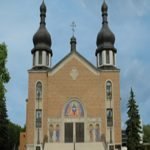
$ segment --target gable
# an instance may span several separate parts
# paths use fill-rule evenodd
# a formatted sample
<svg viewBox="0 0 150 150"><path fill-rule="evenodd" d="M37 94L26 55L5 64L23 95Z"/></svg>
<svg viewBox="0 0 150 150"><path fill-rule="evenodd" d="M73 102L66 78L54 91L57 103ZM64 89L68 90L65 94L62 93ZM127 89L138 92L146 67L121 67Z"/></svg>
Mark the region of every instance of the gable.
<svg viewBox="0 0 150 150"><path fill-rule="evenodd" d="M73 73L75 71L77 64L81 64L79 65L85 68L92 73L96 75L98 74L98 72L97 68L82 56L82 55L75 51L76 52L72 52L70 53L59 62L49 71L49 75L53 75L55 74L66 66L68 65L72 65L72 67ZM74 61L74 64L71 63Z"/></svg>

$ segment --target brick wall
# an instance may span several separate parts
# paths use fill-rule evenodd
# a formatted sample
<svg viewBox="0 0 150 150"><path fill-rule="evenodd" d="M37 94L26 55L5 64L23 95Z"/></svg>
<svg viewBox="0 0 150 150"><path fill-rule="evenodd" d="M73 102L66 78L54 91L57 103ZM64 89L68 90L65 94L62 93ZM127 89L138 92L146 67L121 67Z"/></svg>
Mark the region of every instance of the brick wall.
<svg viewBox="0 0 150 150"><path fill-rule="evenodd" d="M29 71L29 91L27 109L27 144L34 144L35 126L35 101L36 103L35 96L35 86L37 81L41 81L43 86L43 97L42 101L43 115L43 130L42 134L44 138L48 131L47 126L48 128L47 122L48 118L61 118L63 114L63 109L67 101L74 97L78 98L78 100L82 103L84 107L88 117L100 117L102 122L101 129L102 133L106 134L107 127L106 122L106 108L105 89L105 85L107 80L112 81L113 87L113 100L114 120L114 143L121 143L121 121L120 116L121 118L120 111L120 86L119 71L98 71L87 64L84 60L74 57L65 61L52 71L48 72L37 72ZM77 70L78 76L74 80L70 74L73 69Z"/></svg>

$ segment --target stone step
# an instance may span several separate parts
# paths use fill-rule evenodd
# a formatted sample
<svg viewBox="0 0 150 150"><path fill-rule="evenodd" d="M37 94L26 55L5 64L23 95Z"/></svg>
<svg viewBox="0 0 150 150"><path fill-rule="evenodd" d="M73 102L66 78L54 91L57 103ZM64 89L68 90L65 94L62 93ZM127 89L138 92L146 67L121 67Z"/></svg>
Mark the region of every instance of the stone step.
<svg viewBox="0 0 150 150"><path fill-rule="evenodd" d="M75 145L72 143L45 143L44 150L105 150L104 146L102 142L97 142L95 143L76 143Z"/></svg>

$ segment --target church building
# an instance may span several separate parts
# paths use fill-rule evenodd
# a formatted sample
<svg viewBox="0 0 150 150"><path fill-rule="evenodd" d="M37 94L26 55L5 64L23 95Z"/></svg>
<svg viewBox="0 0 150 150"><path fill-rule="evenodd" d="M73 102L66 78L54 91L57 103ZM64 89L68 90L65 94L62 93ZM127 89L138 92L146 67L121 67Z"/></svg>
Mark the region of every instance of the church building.
<svg viewBox="0 0 150 150"><path fill-rule="evenodd" d="M38 30L33 37L33 42L34 46L31 52L33 60L32 68L28 72L29 76L28 83L28 92L26 116L26 145L25 149L28 150L121 150L121 121L120 98L120 71L116 65L116 58L117 50L114 45L115 41L115 36L109 27L107 18L108 14L108 8L106 2L104 1L101 8L102 16L102 27L98 32L96 41L97 47L94 54L96 57L97 64L95 66L90 62L76 50L76 43L77 45L76 37L73 35L70 40L70 52L62 59L56 65L52 66L53 51L51 48L52 44L52 39L46 27L46 6L43 0L40 9L40 25Z"/></svg>

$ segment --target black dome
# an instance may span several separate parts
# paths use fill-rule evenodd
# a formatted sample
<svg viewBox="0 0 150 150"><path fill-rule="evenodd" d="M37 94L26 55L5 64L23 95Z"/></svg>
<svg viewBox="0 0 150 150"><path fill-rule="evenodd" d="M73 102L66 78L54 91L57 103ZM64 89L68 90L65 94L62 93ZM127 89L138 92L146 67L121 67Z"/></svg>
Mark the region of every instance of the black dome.
<svg viewBox="0 0 150 150"><path fill-rule="evenodd" d="M97 36L97 40L96 43L97 45L96 56L98 52L104 50L114 50L112 51L116 52L116 50L114 46L115 40L115 36L111 30L110 29L108 25L107 16L108 15L107 12L108 8L106 2L105 4L105 0L104 2L101 9L102 13L103 22L102 23L102 27L100 31Z"/></svg>
<svg viewBox="0 0 150 150"><path fill-rule="evenodd" d="M46 26L45 20L46 14L46 6L44 2L43 1L40 7L40 15L41 19L40 26L37 32L34 34L33 39L34 48L32 49L32 53L33 53L37 50L44 50L50 52L52 54L51 46L52 44L50 33L47 31Z"/></svg>
<svg viewBox="0 0 150 150"><path fill-rule="evenodd" d="M45 26L40 26L39 30L37 31L33 37L34 49L43 50L49 50L51 46L51 44L52 44L50 35Z"/></svg>
<svg viewBox="0 0 150 150"><path fill-rule="evenodd" d="M97 43L96 41L97 46L103 45L104 46L108 47L109 48L113 47L113 46L115 42L115 37L113 33L109 28L108 25L103 25L103 26L100 32L98 33L97 38Z"/></svg>

